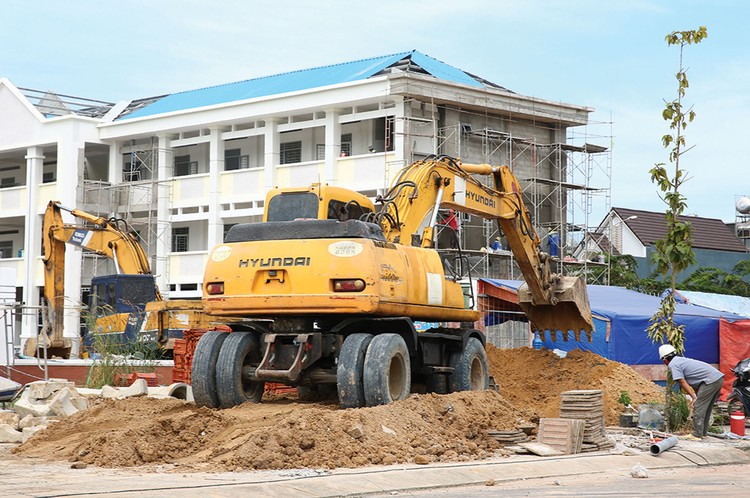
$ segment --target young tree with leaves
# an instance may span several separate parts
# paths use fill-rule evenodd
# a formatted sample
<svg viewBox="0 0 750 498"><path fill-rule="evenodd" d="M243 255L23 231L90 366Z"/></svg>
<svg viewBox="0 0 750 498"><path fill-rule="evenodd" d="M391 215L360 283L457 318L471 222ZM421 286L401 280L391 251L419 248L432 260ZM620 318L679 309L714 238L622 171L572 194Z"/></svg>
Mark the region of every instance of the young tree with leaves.
<svg viewBox="0 0 750 498"><path fill-rule="evenodd" d="M678 83L677 95L674 100L667 102L662 113L663 119L668 122L671 132L661 137L664 147L670 149L668 162L674 166L672 177L664 163L657 164L650 170L651 180L657 184L662 193L661 197L667 205L666 215L667 229L665 237L656 242L652 260L656 267L657 272L664 276L671 275L671 291L662 300L660 307L651 319L647 332L650 339L654 342L668 342L681 354L684 350L684 327L674 323L676 275L697 262L692 247L691 224L679 219L687 206L685 196L680 192L680 188L688 178L686 172L680 168L680 158L687 151L684 132L689 122L694 121L695 113L691 107L685 109L683 102L689 83L687 77L687 71L683 64L683 54L685 46L700 43L707 35L706 26L701 26L698 30L675 31L666 36L667 45L678 45L680 49L679 69L675 76Z"/></svg>
<svg viewBox="0 0 750 498"><path fill-rule="evenodd" d="M668 162L674 166L674 173L672 177L664 163L657 164L650 170L651 180L657 184L662 193L661 197L667 205L666 214L667 230L664 238L656 241L652 259L658 273L665 277L668 273L671 278L671 291L663 297L660 306L650 320L647 333L652 342L667 343L671 344L679 355L684 352L684 326L675 324L674 315L676 306L674 294L676 289L676 275L696 262L692 246L690 222L679 220L687 205L685 196L680 192L680 188L688 178L686 172L680 169L680 158L686 151L684 132L689 122L694 121L695 113L691 107L684 109L683 100L689 84L683 61L684 46L699 43L707 36L706 26L701 26L698 30L676 31L666 36L667 45L678 45L680 49L679 68L676 77L678 83L677 96L673 101L667 102L662 113L663 119L668 122L671 132L662 136L662 142L665 148L670 149ZM687 414L685 398L674 393L674 382L670 372L668 376L666 402L667 425L669 430L674 430L684 423Z"/></svg>

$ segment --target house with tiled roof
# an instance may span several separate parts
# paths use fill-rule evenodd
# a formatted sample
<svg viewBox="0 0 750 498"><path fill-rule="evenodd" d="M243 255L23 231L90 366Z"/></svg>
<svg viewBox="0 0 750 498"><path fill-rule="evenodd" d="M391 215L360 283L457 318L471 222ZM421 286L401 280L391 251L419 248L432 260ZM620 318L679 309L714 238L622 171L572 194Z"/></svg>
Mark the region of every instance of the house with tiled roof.
<svg viewBox="0 0 750 498"><path fill-rule="evenodd" d="M522 183L536 222L545 228L566 227L567 210L561 190L569 166L568 154L593 150L568 143L568 128L586 125L593 108L523 95L420 52L409 51L227 83L218 74L215 86L117 102L110 102L37 91L15 85L10 79L0 77L0 269L8 270L19 300L33 309L39 305L43 276L40 254L42 213L50 199L94 214L122 217L140 233L160 289L168 298L200 298L206 256L233 224L261 220L266 191L272 187L300 186L318 182L344 186L373 198L383 193L402 166L432 154L448 154L467 162L509 164ZM92 276L115 273L114 262L69 246L66 255L65 295L70 297L71 309L65 313L65 336L79 338L79 310ZM463 223L461 235L479 245L496 236L486 225ZM22 337L36 335L36 316L23 316Z"/></svg>
<svg viewBox="0 0 750 498"><path fill-rule="evenodd" d="M633 255L638 263L638 276L647 278L653 271L651 260L655 242L665 237L667 226L665 213L615 207L607 215L599 226L587 235L585 246L581 245L575 254L578 258L595 258L598 254ZM692 245L698 263L678 275L678 281L683 280L699 267L713 267L730 273L737 263L750 258L750 254L743 243L729 226L719 219L684 216L680 220L691 223Z"/></svg>

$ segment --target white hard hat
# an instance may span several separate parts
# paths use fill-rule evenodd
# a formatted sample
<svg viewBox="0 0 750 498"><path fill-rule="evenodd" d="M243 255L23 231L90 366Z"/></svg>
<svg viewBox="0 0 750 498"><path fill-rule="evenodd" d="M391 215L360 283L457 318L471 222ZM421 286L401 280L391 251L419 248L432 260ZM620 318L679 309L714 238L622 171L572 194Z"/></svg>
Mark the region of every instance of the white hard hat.
<svg viewBox="0 0 750 498"><path fill-rule="evenodd" d="M671 345L669 344L664 344L659 347L658 351L660 359L664 359L668 357L676 355L677 353L676 349Z"/></svg>

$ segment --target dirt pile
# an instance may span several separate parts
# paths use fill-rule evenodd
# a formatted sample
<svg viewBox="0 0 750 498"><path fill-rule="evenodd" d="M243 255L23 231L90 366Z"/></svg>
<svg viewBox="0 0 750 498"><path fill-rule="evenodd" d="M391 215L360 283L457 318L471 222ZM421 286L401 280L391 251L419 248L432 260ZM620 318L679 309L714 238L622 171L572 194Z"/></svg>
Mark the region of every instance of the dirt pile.
<svg viewBox="0 0 750 498"><path fill-rule="evenodd" d="M582 389L600 389L604 391L605 411L605 424L617 426L622 407L618 402L621 391L627 391L634 406L651 401L662 401L663 389L640 375L627 365L606 359L593 353L576 350L570 352L562 359L549 350L536 350L529 348L499 349L488 344L487 352L490 371L499 385L501 394L530 419L559 416L561 392Z"/></svg>
<svg viewBox="0 0 750 498"><path fill-rule="evenodd" d="M414 395L406 400L385 406L340 411L337 404L310 404L281 400L253 405L247 404L227 410L208 410L178 400L139 398L104 401L96 407L52 426L14 451L21 455L82 462L107 467L131 466L147 464L175 464L177 470L211 471L216 470L355 467L368 465L413 462L463 461L496 455L500 445L485 434L488 429L513 429L523 416L496 391L455 393L448 395Z"/></svg>

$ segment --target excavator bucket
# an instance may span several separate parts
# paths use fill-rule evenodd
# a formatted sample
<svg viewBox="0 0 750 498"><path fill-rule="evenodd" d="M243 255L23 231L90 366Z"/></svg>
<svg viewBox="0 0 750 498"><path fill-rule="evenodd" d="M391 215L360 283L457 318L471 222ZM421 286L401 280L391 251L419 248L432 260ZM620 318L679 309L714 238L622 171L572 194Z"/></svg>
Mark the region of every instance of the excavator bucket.
<svg viewBox="0 0 750 498"><path fill-rule="evenodd" d="M538 331L574 331L576 340L580 340L580 332L584 331L591 341L591 333L594 328L592 315L585 285L581 279L576 277L561 277L553 288L556 304L546 303L534 303L528 286L524 283L518 290L519 304L529 320L533 330ZM567 340L567 334L563 334L564 340Z"/></svg>

